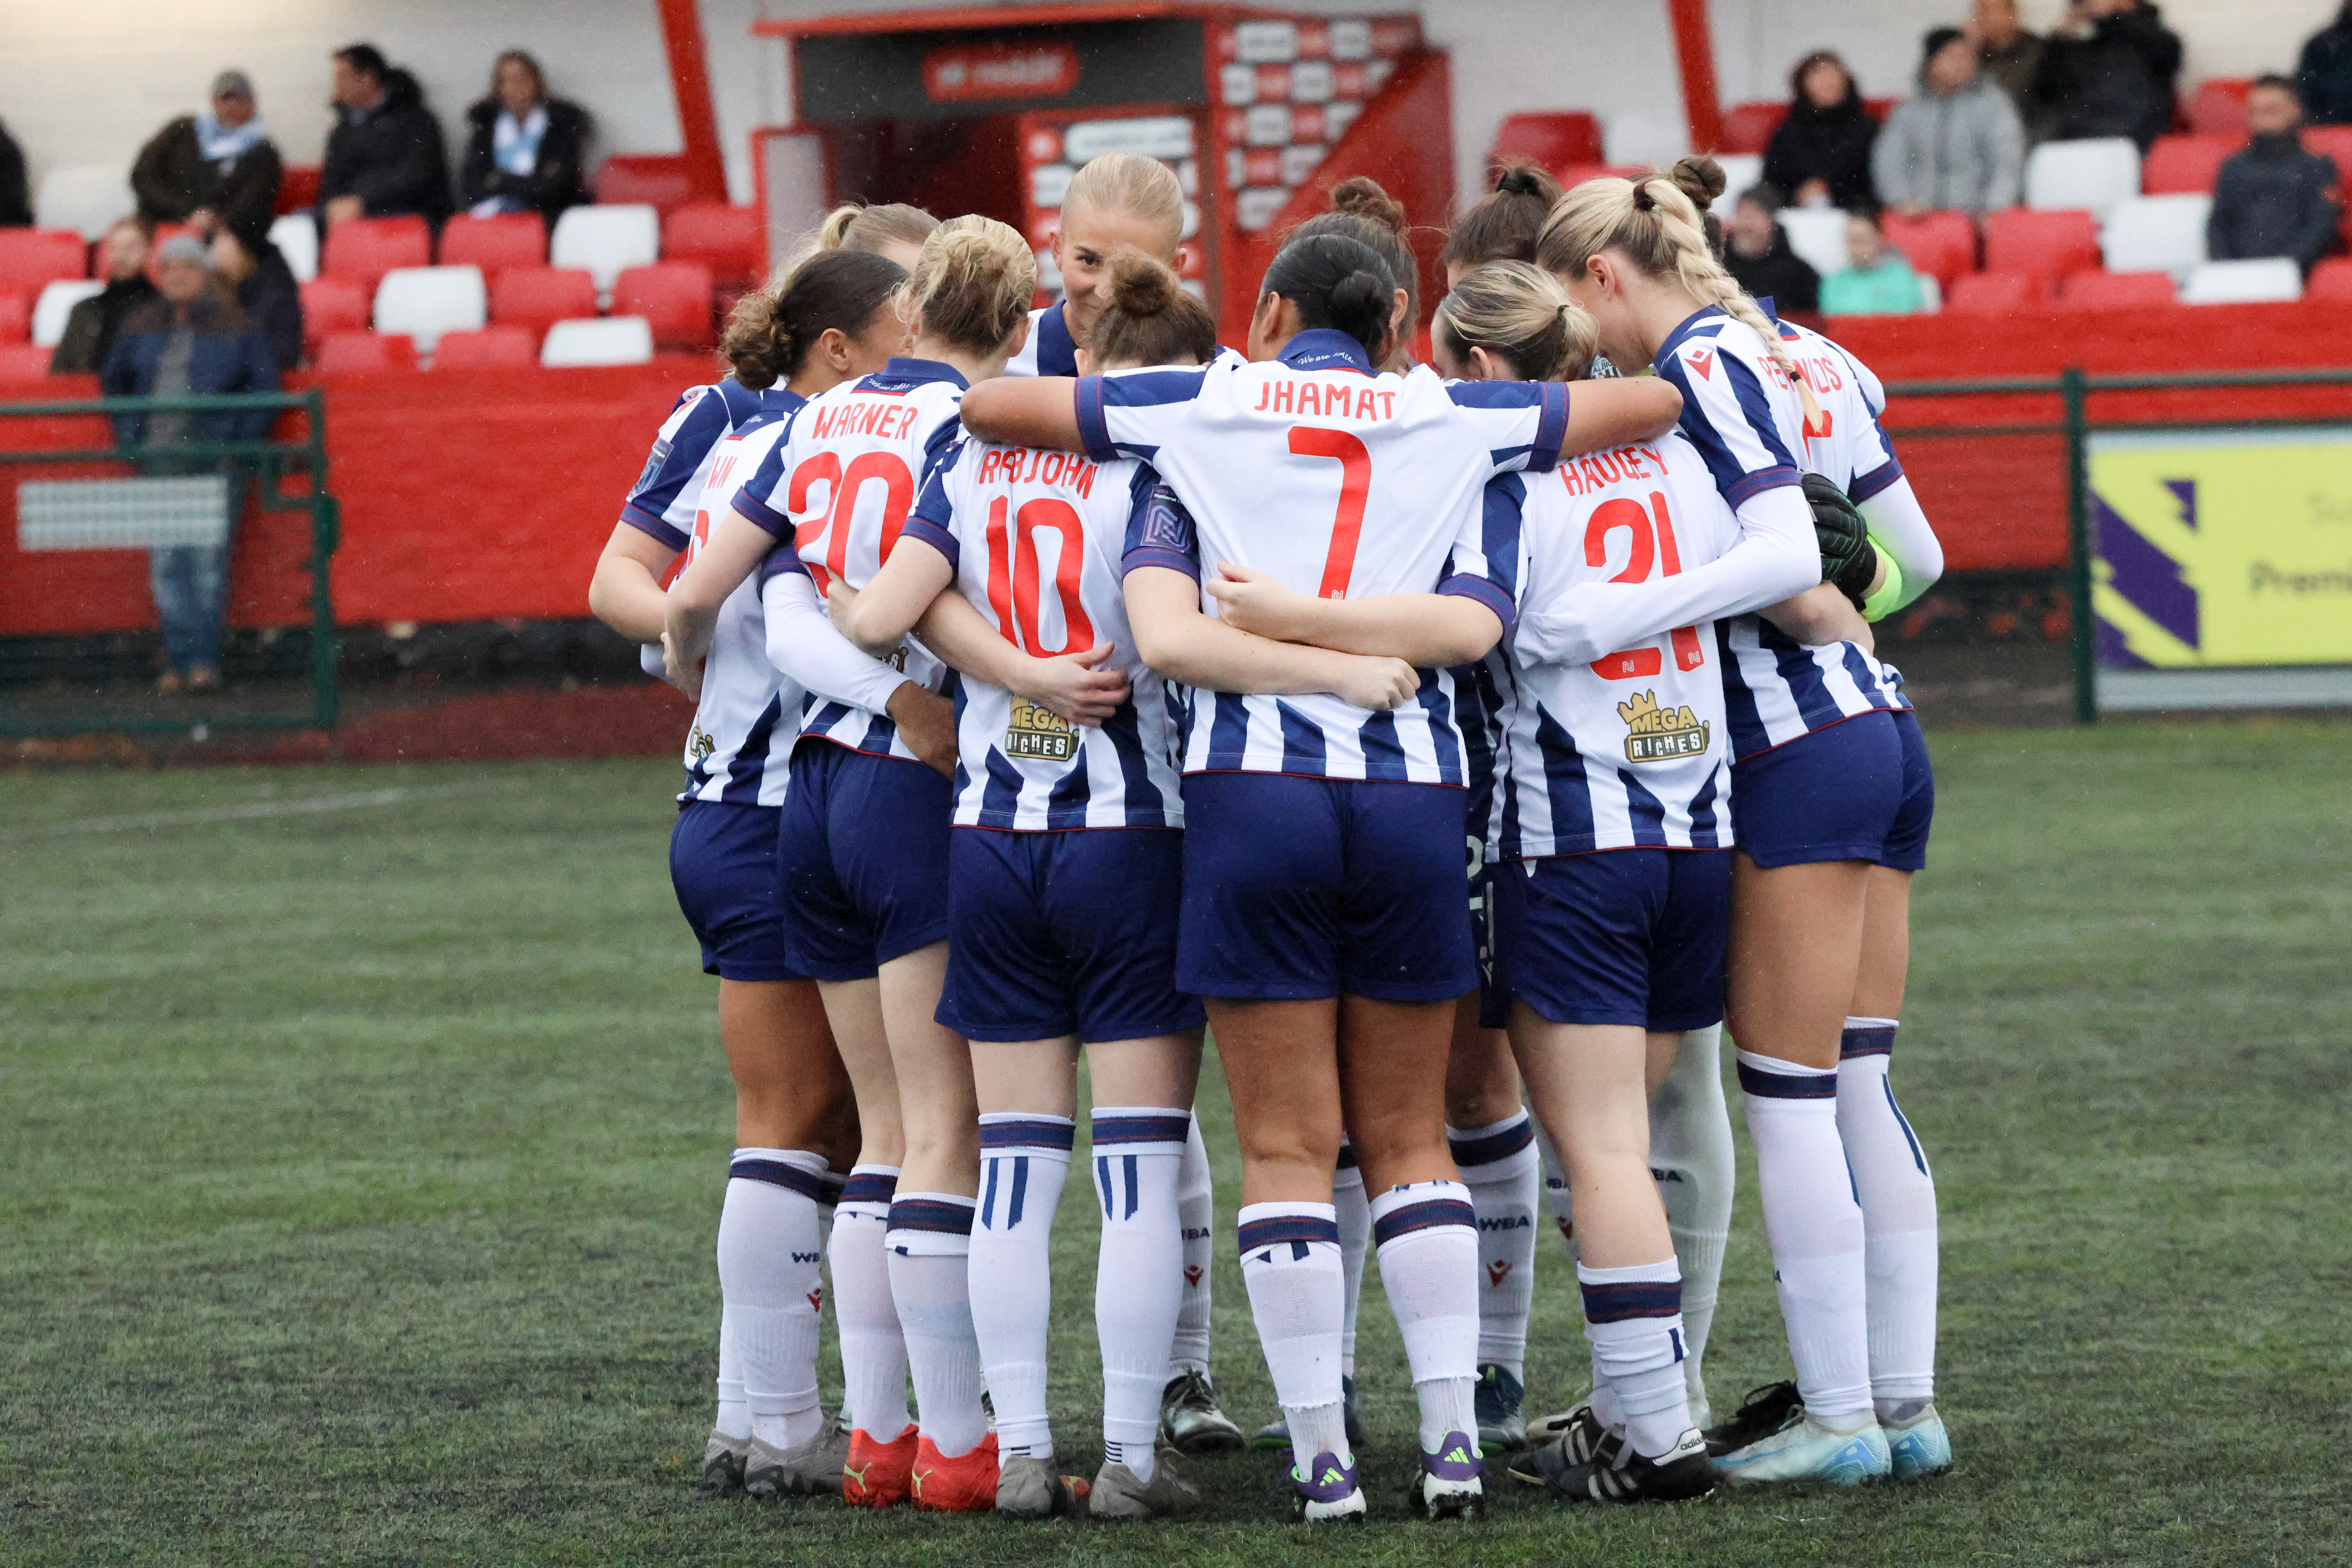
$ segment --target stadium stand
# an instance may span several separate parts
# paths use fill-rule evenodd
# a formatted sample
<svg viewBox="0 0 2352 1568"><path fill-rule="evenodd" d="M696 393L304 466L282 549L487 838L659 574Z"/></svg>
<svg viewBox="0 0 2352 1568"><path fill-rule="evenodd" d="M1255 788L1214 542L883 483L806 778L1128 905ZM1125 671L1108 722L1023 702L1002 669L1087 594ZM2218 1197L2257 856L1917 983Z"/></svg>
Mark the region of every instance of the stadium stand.
<svg viewBox="0 0 2352 1568"><path fill-rule="evenodd" d="M321 275L350 279L372 289L385 274L396 268L432 265L431 232L424 217L413 215L383 217L350 219L337 225L327 236L321 260Z"/></svg>
<svg viewBox="0 0 2352 1568"><path fill-rule="evenodd" d="M371 311L371 294L365 287L351 279L322 276L299 286L306 341L313 351L328 335L338 332L367 331Z"/></svg>
<svg viewBox="0 0 2352 1568"><path fill-rule="evenodd" d="M51 350L28 343L0 344L0 382L35 382L47 380L51 353ZM27 395L27 389L14 389L13 395ZM43 388L30 394L37 396L47 391Z"/></svg>
<svg viewBox="0 0 2352 1568"><path fill-rule="evenodd" d="M1739 197L1760 180L1763 160L1759 154L1727 153L1717 154L1717 160L1726 177L1725 190L1709 209L1720 219L1727 220Z"/></svg>
<svg viewBox="0 0 2352 1568"><path fill-rule="evenodd" d="M551 240L550 259L554 267L584 268L592 275L600 294L610 290L623 269L650 264L659 258L660 238L658 210L651 204L580 205L566 210L557 220Z"/></svg>
<svg viewBox="0 0 2352 1568"><path fill-rule="evenodd" d="M1752 101L1732 105L1722 115L1723 142L1725 151L1761 156L1790 107L1783 101Z"/></svg>
<svg viewBox="0 0 2352 1568"><path fill-rule="evenodd" d="M2208 261L2192 269L2179 296L2184 305L2212 305L2294 301L2301 298L2304 281L2295 262L2288 258Z"/></svg>
<svg viewBox="0 0 2352 1568"><path fill-rule="evenodd" d="M313 370L320 378L373 374L417 367L416 346L412 339L402 334L370 331L338 331L326 336L313 355Z"/></svg>
<svg viewBox="0 0 2352 1568"><path fill-rule="evenodd" d="M54 281L44 286L34 307L31 318L31 341L44 350L53 349L63 337L68 318L75 305L103 291L105 285L101 280L78 279Z"/></svg>
<svg viewBox="0 0 2352 1568"><path fill-rule="evenodd" d="M2037 146L2027 160L2024 176L2025 203L2037 210L2086 210L2101 217L2121 200L2140 194L2140 158L2137 145L2126 137L2049 142Z"/></svg>
<svg viewBox="0 0 2352 1568"><path fill-rule="evenodd" d="M2158 138L2142 163L2140 189L2143 195L2188 194L2210 194L2213 188L2221 163L2242 146L2244 139L2214 135L2178 134Z"/></svg>
<svg viewBox="0 0 2352 1568"><path fill-rule="evenodd" d="M614 315L644 317L658 348L688 351L708 350L716 342L712 306L713 289L711 271L700 263L668 261L623 270L612 291Z"/></svg>
<svg viewBox="0 0 2352 1568"><path fill-rule="evenodd" d="M689 203L668 213L662 223L661 253L664 261L697 262L708 268L720 288L749 288L756 285L764 268L766 243L764 226L757 210L715 203Z"/></svg>
<svg viewBox="0 0 2352 1568"><path fill-rule="evenodd" d="M646 363L653 358L656 344L650 324L641 316L560 321L550 328L541 352L541 364L548 368L628 365Z"/></svg>
<svg viewBox="0 0 2352 1568"><path fill-rule="evenodd" d="M1852 265L1846 237L1848 216L1844 212L1832 208L1791 207L1784 208L1778 216L1791 249L1824 278L1847 269Z"/></svg>
<svg viewBox="0 0 2352 1568"><path fill-rule="evenodd" d="M1984 226L1984 264L1987 271L2020 273L2039 277L2048 283L2075 269L2100 265L2098 226L2089 212L2011 209L1987 215Z"/></svg>
<svg viewBox="0 0 2352 1568"><path fill-rule="evenodd" d="M2211 78L2201 82L2190 99L2187 113L2191 130L2200 134L2228 136L2243 142L2248 133L2247 99L2251 87L2251 78L2228 79Z"/></svg>
<svg viewBox="0 0 2352 1568"><path fill-rule="evenodd" d="M2118 204L2103 226L2100 243L2105 268L2116 272L2163 270L2179 279L2207 259L2206 226L2211 197L2202 194L2169 194L2134 197Z"/></svg>
<svg viewBox="0 0 2352 1568"><path fill-rule="evenodd" d="M29 337L31 307L27 300L22 293L0 292L0 344L13 345L27 342Z"/></svg>
<svg viewBox="0 0 2352 1568"><path fill-rule="evenodd" d="M50 281L81 279L89 274L89 249L78 233L68 230L37 227L0 229L0 289L35 295Z"/></svg>
<svg viewBox="0 0 2352 1568"><path fill-rule="evenodd" d="M281 216L305 211L315 206L321 171L320 164L284 164L275 210Z"/></svg>
<svg viewBox="0 0 2352 1568"><path fill-rule="evenodd" d="M430 356L444 331L478 330L487 322L487 297L481 268L467 264L397 268L384 275L374 295L373 328L379 333L409 335L420 353Z"/></svg>
<svg viewBox="0 0 2352 1568"><path fill-rule="evenodd" d="M267 237L278 248L298 283L308 282L319 274L319 238L315 221L308 213L280 216L272 225Z"/></svg>
<svg viewBox="0 0 2352 1568"><path fill-rule="evenodd" d="M440 237L437 261L443 266L473 265L487 278L494 278L508 268L544 266L549 252L545 222L536 213L520 213L484 217L456 216L445 226Z"/></svg>
<svg viewBox="0 0 2352 1568"><path fill-rule="evenodd" d="M2314 302L2352 302L2352 258L2336 258L2320 261L2305 283L2302 300Z"/></svg>
<svg viewBox="0 0 2352 1568"><path fill-rule="evenodd" d="M1601 128L1594 115L1578 111L1517 114L1507 117L1498 128L1487 156L1490 169L1524 160L1549 170L1606 163Z"/></svg>
<svg viewBox="0 0 2352 1568"><path fill-rule="evenodd" d="M505 325L492 325L477 330L447 331L439 338L433 355L434 370L485 368L530 368L538 365L537 338L526 329Z"/></svg>
<svg viewBox="0 0 2352 1568"><path fill-rule="evenodd" d="M1978 242L1975 226L1965 214L1937 210L1910 218L1891 211L1882 216L1882 228L1889 243L1901 252L1915 269L1948 289L1955 279L1975 269Z"/></svg>
<svg viewBox="0 0 2352 1568"><path fill-rule="evenodd" d="M2167 271L2111 272L2102 268L2084 268L2068 275L2061 285L2056 303L2068 309L2115 309L2171 305L2176 300L2176 287Z"/></svg>
<svg viewBox="0 0 2352 1568"><path fill-rule="evenodd" d="M597 289L592 277L585 269L541 267L510 268L495 278L490 291L490 319L497 323L517 327L531 333L535 342L558 321L594 316Z"/></svg>
<svg viewBox="0 0 2352 1568"><path fill-rule="evenodd" d="M1945 300L1945 311L1961 313L2005 313L2036 309L2049 301L2049 279L2038 274L1994 271L1969 274L1958 279Z"/></svg>
<svg viewBox="0 0 2352 1568"><path fill-rule="evenodd" d="M68 229L93 242L115 221L135 210L136 203L125 169L106 165L79 165L52 169L41 180L35 210L35 225L42 229Z"/></svg>
<svg viewBox="0 0 2352 1568"><path fill-rule="evenodd" d="M594 181L595 201L601 205L648 205L665 215L694 199L695 192L682 158L673 154L653 155L615 154L605 159Z"/></svg>

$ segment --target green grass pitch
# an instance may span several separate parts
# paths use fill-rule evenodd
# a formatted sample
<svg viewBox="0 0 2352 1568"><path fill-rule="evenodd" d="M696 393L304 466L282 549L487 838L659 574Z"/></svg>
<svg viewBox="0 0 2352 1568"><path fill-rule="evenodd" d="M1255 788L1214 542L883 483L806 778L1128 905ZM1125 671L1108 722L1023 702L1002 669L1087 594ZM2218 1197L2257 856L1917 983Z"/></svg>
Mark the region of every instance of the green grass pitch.
<svg viewBox="0 0 2352 1568"><path fill-rule="evenodd" d="M1193 1465L1213 1510L1177 1527L1034 1526L698 1500L691 1482L709 1416L718 1301L710 1250L731 1121L711 1002L665 877L672 767L657 763L0 777L0 1563L1089 1563L2295 1564L2351 1561L2352 1150L2352 726L2238 722L1936 737L1942 812L1917 906L1915 968L1896 1080L1938 1172L1945 1221L1941 1398L1959 1456L1957 1473L1918 1487L1725 1496L1678 1508L1569 1513L1504 1482L1487 1523L1437 1529L1402 1517L1412 1408L1392 1321L1368 1280L1361 1361L1376 1523L1333 1536L1279 1523L1276 1460L1258 1454ZM1078 1183L1059 1216L1055 1411L1073 1468L1097 1462L1090 1207ZM1786 1366L1752 1190L1743 1190L1710 1367L1719 1409ZM1561 1249L1545 1236L1529 1382L1535 1410L1570 1400L1582 1346ZM1254 1425L1271 1405L1235 1265L1218 1259L1217 1371L1229 1409ZM1228 1237L1236 1191L1222 1088L1203 1085Z"/></svg>

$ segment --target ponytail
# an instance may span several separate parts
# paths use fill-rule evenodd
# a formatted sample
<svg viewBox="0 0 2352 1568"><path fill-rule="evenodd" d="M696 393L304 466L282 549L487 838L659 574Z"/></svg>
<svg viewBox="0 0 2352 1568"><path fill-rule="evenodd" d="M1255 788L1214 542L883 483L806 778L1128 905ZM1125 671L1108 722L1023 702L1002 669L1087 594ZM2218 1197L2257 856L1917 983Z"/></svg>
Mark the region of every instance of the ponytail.
<svg viewBox="0 0 2352 1568"><path fill-rule="evenodd" d="M1496 261L1474 269L1440 302L1433 324L1434 336L1453 360L1466 363L1471 348L1483 348L1507 361L1520 379L1570 382L1584 377L1597 351L1597 331L1591 320L1557 278L1525 261Z"/></svg>
<svg viewBox="0 0 2352 1568"><path fill-rule="evenodd" d="M906 291L910 307L920 314L923 334L982 357L993 354L1025 320L1036 288L1036 259L1026 240L1008 225L976 215L966 215L941 224L926 240Z"/></svg>
<svg viewBox="0 0 2352 1568"><path fill-rule="evenodd" d="M1258 298L1277 294L1294 304L1305 328L1338 330L1355 339L1377 364L1389 340L1394 292L1398 285L1388 264L1377 251L1360 241L1335 233L1294 237L1275 258L1265 276Z"/></svg>
<svg viewBox="0 0 2352 1568"><path fill-rule="evenodd" d="M1725 190L1725 174L1712 157L1694 156L1678 161L1670 175L1650 174L1636 182L1614 177L1590 179L1569 191L1554 206L1537 241L1535 263L1563 280L1583 277L1591 258L1613 249L1646 277L1674 280L1701 301L1717 306L1758 334L1770 357L1789 379L1811 426L1818 426L1821 410L1813 391L1803 379L1772 321L1728 273L1708 243L1705 208Z"/></svg>
<svg viewBox="0 0 2352 1568"><path fill-rule="evenodd" d="M796 271L815 257L838 249L881 254L885 247L895 244L919 248L940 222L924 209L901 203L867 206L851 201L835 207L815 227L801 237L767 282L767 293L782 293Z"/></svg>
<svg viewBox="0 0 2352 1568"><path fill-rule="evenodd" d="M1563 193L1555 179L1536 164L1521 163L1505 166L1498 174L1494 189L1463 215L1452 230L1439 259L1448 267L1475 268L1495 260L1531 261L1537 238L1549 212Z"/></svg>
<svg viewBox="0 0 2352 1568"><path fill-rule="evenodd" d="M731 313L719 349L740 384L757 392L791 379L803 368L808 351L828 329L854 336L863 331L905 283L907 273L885 257L856 250L833 250L814 255L786 278L783 287L745 294Z"/></svg>
<svg viewBox="0 0 2352 1568"><path fill-rule="evenodd" d="M1339 236L1360 242L1379 255L1407 298L1403 331L1409 334L1420 316L1419 264L1410 243L1411 227L1404 207L1370 177L1359 175L1340 182L1328 192L1332 210L1307 220L1290 231L1285 242L1324 236Z"/></svg>

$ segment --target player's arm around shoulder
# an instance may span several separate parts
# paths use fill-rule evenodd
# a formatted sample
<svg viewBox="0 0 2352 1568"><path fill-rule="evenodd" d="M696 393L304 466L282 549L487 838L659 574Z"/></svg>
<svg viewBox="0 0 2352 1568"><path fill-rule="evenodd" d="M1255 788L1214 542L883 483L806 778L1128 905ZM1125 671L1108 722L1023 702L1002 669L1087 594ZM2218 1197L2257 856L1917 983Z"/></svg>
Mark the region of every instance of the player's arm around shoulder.
<svg viewBox="0 0 2352 1568"><path fill-rule="evenodd" d="M1600 451L1662 437L1675 426L1685 406L1682 394L1672 383L1658 375L1641 375L1578 382L1569 389L1568 416L1559 449L1563 457Z"/></svg>

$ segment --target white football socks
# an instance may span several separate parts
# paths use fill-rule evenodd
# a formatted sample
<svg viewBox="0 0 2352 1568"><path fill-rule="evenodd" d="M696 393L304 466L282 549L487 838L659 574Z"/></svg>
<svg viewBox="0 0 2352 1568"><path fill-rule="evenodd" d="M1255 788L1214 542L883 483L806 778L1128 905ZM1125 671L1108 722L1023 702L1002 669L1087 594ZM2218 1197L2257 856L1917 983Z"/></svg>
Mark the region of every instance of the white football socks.
<svg viewBox="0 0 2352 1568"><path fill-rule="evenodd" d="M1345 1431L1340 1362L1342 1275L1338 1226L1332 1205L1279 1202L1244 1205L1237 1216L1237 1234L1243 1273L1263 1352L1300 1464L1327 1452L1344 1464L1353 1461Z"/></svg>
<svg viewBox="0 0 2352 1568"><path fill-rule="evenodd" d="M1095 1298L1096 1323L1103 1364L1104 1397L1103 1429L1107 1462L1125 1464L1139 1479L1149 1483L1155 1472L1160 1396L1170 1376L1169 1347L1176 1331L1184 1285L1182 1271L1186 1248L1178 1225L1178 1194L1189 1116L1182 1109L1097 1106L1092 1112L1091 1134L1095 1180L1103 1218Z"/></svg>
<svg viewBox="0 0 2352 1568"><path fill-rule="evenodd" d="M860 1164L851 1171L836 1212L828 1250L833 1272L835 1312L845 1381L845 1424L885 1444L898 1439L911 1424L907 1401L908 1354L892 1292L886 1245L888 1213L898 1173L897 1167Z"/></svg>
<svg viewBox="0 0 2352 1568"><path fill-rule="evenodd" d="M1758 1184L1792 1363L1807 1413L1824 1419L1846 1417L1872 1409L1866 1309L1864 1222L1838 1130L1838 1073L1738 1050L1736 1055L1749 1131L1756 1152Z"/></svg>
<svg viewBox="0 0 2352 1568"><path fill-rule="evenodd" d="M1882 1417L1933 1397L1938 1270L1937 1196L1932 1173L1918 1140L1893 1096L1889 1073L1897 1022L1892 1019L1848 1017L1838 1073L1837 1121L1862 1205L1865 1234L1869 1365L1873 1397Z"/></svg>
<svg viewBox="0 0 2352 1568"><path fill-rule="evenodd" d="M1396 1185L1370 1201L1370 1206L1383 1286L1402 1339L1420 1407L1420 1438L1423 1453L1436 1452L1451 1435L1477 1436L1474 1407L1480 1330L1477 1225L1466 1186L1458 1182L1438 1181Z"/></svg>
<svg viewBox="0 0 2352 1568"><path fill-rule="evenodd" d="M973 1198L941 1193L908 1193L901 1190L890 1203L887 1244L890 1285L903 1331L920 1431L943 1459L968 1454L986 1434L980 1358L972 1323L969 1271L970 1236L977 1205Z"/></svg>
<svg viewBox="0 0 2352 1568"><path fill-rule="evenodd" d="M1340 1354L1342 1373L1351 1378L1354 1373L1358 1326L1365 1264L1370 1248L1372 1226L1362 1174L1353 1150L1343 1136L1334 1183L1334 1206L1343 1275L1343 1314Z"/></svg>
<svg viewBox="0 0 2352 1568"><path fill-rule="evenodd" d="M983 1113L980 1118L982 1161L977 1219L970 1238L969 1281L972 1327L994 1412L1001 1457L1052 1458L1054 1447L1046 1404L1047 1352L1051 1303L1050 1244L1054 1217L1071 1157L1075 1125L1069 1119L1023 1113Z"/></svg>
<svg viewBox="0 0 2352 1568"><path fill-rule="evenodd" d="M1196 1117L1188 1118L1188 1133L1178 1181L1178 1211L1182 1240L1182 1294L1171 1354L1171 1371L1187 1370L1207 1373L1209 1367L1213 1236L1213 1190L1212 1167Z"/></svg>
<svg viewBox="0 0 2352 1568"><path fill-rule="evenodd" d="M1564 1167L1548 1134L1538 1121L1532 1121L1536 1142L1541 1187L1549 1212L1571 1261L1576 1259L1578 1253L1573 1226L1573 1208L1570 1190Z"/></svg>
<svg viewBox="0 0 2352 1568"><path fill-rule="evenodd" d="M1652 1102L1650 1166L1657 1181L1680 1270L1686 1360L1683 1363L1686 1386L1695 1405L1706 1401L1702 1363L1717 1302L1736 1185L1736 1154L1720 1072L1720 1025L1685 1033L1673 1068Z"/></svg>
<svg viewBox="0 0 2352 1568"><path fill-rule="evenodd" d="M1479 1325L1477 1363L1497 1364L1522 1382L1533 1289L1533 1265L1536 1239L1534 1215L1540 1177L1532 1118L1523 1109L1508 1118L1479 1128L1446 1128L1452 1156L1469 1194L1477 1226Z"/></svg>
<svg viewBox="0 0 2352 1568"><path fill-rule="evenodd" d="M816 1153L795 1150L741 1148L735 1151L720 1219L717 1252L723 1302L722 1363L731 1360L744 1405L732 1436L753 1436L781 1449L814 1436L820 1426L815 1370L822 1291L819 1199L826 1163Z"/></svg>
<svg viewBox="0 0 2352 1568"><path fill-rule="evenodd" d="M1608 1425L1622 1425L1636 1453L1654 1458L1669 1451L1692 1422L1680 1363L1684 1358L1679 1274L1675 1258L1653 1263L1608 1268L1577 1268L1596 1376L1605 1380L1613 1409L1604 1415L1596 1397L1595 1413Z"/></svg>

